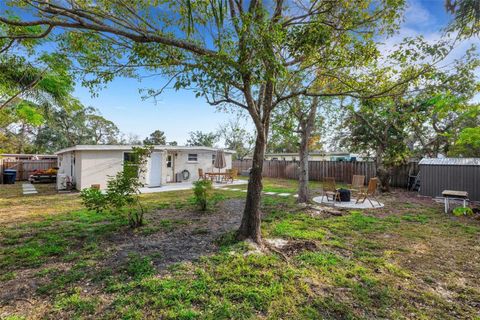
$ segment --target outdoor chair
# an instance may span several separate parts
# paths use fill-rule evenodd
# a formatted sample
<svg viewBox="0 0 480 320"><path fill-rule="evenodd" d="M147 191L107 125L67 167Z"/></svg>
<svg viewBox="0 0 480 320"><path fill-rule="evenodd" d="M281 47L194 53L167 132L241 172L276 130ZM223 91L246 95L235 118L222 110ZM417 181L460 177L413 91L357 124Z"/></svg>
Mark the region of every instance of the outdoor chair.
<svg viewBox="0 0 480 320"><path fill-rule="evenodd" d="M375 206L374 205L371 200L372 197L379 205L379 201L376 199L375 194L377 189L378 183L378 178L371 178L368 183L368 187L363 189L364 190L359 191L356 203L364 203L368 198L368 200L372 206L373 207Z"/></svg>
<svg viewBox="0 0 480 320"><path fill-rule="evenodd" d="M225 175L225 179L227 183L229 180L232 184L236 178L237 180L238 174L238 170L236 169L227 169L227 175Z"/></svg>
<svg viewBox="0 0 480 320"><path fill-rule="evenodd" d="M352 179L352 183L353 184L349 185L349 189L353 192L358 192L364 188L365 176L363 175L353 175Z"/></svg>
<svg viewBox="0 0 480 320"><path fill-rule="evenodd" d="M323 184L322 203L325 195L327 197L327 201L331 200L330 199L329 197L331 197L333 202L334 207L336 201L340 201L340 194L336 187L335 179L332 177L326 177L324 182Z"/></svg>

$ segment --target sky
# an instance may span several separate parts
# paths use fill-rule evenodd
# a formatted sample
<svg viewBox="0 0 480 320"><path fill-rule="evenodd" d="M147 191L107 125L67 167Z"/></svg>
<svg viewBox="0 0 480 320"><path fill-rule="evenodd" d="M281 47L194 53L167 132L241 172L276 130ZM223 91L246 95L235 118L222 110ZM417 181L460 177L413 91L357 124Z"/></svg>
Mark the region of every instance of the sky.
<svg viewBox="0 0 480 320"><path fill-rule="evenodd" d="M77 85L74 94L85 105L97 108L104 117L114 122L124 134L136 134L142 139L157 129L164 131L168 141L177 141L179 145L183 145L187 142L189 132L198 130L206 132L216 131L219 125L238 115L217 111L215 107L208 105L203 98L195 98L193 92L186 90L166 90L156 101L143 99L139 89L146 88L159 88L164 80L159 77L151 77L141 81L123 78L117 78L104 89L99 92L98 97L92 97L87 89ZM441 37L440 29L446 25L451 16L445 12L444 0L409 0L405 14L404 21L398 34L386 40L384 45L385 51L405 37L422 35L428 40L434 41ZM460 47L454 55L459 55L466 43ZM245 124L252 128L251 123Z"/></svg>

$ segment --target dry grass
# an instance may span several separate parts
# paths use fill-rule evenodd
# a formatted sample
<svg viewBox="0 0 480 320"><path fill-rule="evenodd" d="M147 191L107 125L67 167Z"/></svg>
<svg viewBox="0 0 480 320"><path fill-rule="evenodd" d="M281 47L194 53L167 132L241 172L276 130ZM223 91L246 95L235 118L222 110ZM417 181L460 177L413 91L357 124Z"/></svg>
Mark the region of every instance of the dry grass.
<svg viewBox="0 0 480 320"><path fill-rule="evenodd" d="M204 249L206 239L212 239L212 230L222 230L222 219L232 228L242 209L241 200L223 200L246 197L244 192L215 191L215 202L219 204L208 213L198 214L190 202L191 190L143 195L143 199L149 210L146 226L132 233L124 221L115 215L90 213L83 210L77 194L53 195L46 185L38 196L14 196L18 190L11 186L0 191L0 296L9 299L0 309L0 317L50 318L167 319L480 319L480 221L472 217L453 217L442 213L442 206L431 201L399 190L392 194L380 196L385 208L360 212L350 211L341 216L317 215L295 205L293 198L264 197L263 235L267 238L280 238L291 242L284 253L288 256L288 263L274 254L249 254L247 245L233 241L232 233L227 233L218 239L218 252L196 261L188 261L165 268L165 259L195 253L186 243L198 243ZM295 191L296 181L264 179L265 190ZM123 254L133 247L132 254ZM230 203L237 203L232 207L224 207Z"/></svg>

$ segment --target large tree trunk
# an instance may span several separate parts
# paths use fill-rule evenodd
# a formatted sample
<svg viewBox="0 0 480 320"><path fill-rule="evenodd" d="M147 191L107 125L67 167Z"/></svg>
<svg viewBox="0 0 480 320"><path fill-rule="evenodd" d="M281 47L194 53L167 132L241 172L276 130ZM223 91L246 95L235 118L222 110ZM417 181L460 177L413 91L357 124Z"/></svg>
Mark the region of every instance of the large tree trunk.
<svg viewBox="0 0 480 320"><path fill-rule="evenodd" d="M389 168L386 168L383 162L383 151L380 147L378 151L377 149L376 164L376 173L378 178L380 182L380 190L383 192L390 192L390 172Z"/></svg>
<svg viewBox="0 0 480 320"><path fill-rule="evenodd" d="M315 97L312 102L309 112L306 119L300 119L300 128L301 138L299 154L300 158L300 166L299 183L297 203L305 203L309 201L309 172L308 168L309 164L309 143L313 130L315 126L316 115L318 104L318 98Z"/></svg>
<svg viewBox="0 0 480 320"><path fill-rule="evenodd" d="M237 233L237 238L240 240L250 239L257 243L261 244L261 231L260 227L261 221L261 216L260 205L261 203L262 181L263 163L266 144L266 133L258 132L254 151L252 165L248 186L248 191L244 210L240 228Z"/></svg>
<svg viewBox="0 0 480 320"><path fill-rule="evenodd" d="M299 152L300 160L300 164L299 183L297 203L304 203L308 202L309 198L309 186L308 188L309 178L308 164L309 158L308 137L306 132L304 131L302 134L300 146L300 154Z"/></svg>

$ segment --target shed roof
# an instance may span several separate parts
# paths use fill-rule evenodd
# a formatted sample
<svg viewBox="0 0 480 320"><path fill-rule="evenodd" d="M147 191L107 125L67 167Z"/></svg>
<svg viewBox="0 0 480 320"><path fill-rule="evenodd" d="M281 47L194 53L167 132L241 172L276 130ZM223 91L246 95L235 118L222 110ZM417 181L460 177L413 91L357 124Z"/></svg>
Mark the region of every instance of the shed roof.
<svg viewBox="0 0 480 320"><path fill-rule="evenodd" d="M77 145L72 147L66 148L58 151L54 154L61 154L66 152L75 151L97 151L120 150L130 150L134 147L140 147L140 145ZM215 148L199 146L175 146L155 145L154 150L182 151L216 151L220 148ZM229 150L224 150L225 153L229 153L232 154L236 151Z"/></svg>
<svg viewBox="0 0 480 320"><path fill-rule="evenodd" d="M480 166L480 158L423 158L419 163L419 165L444 165L475 166Z"/></svg>

